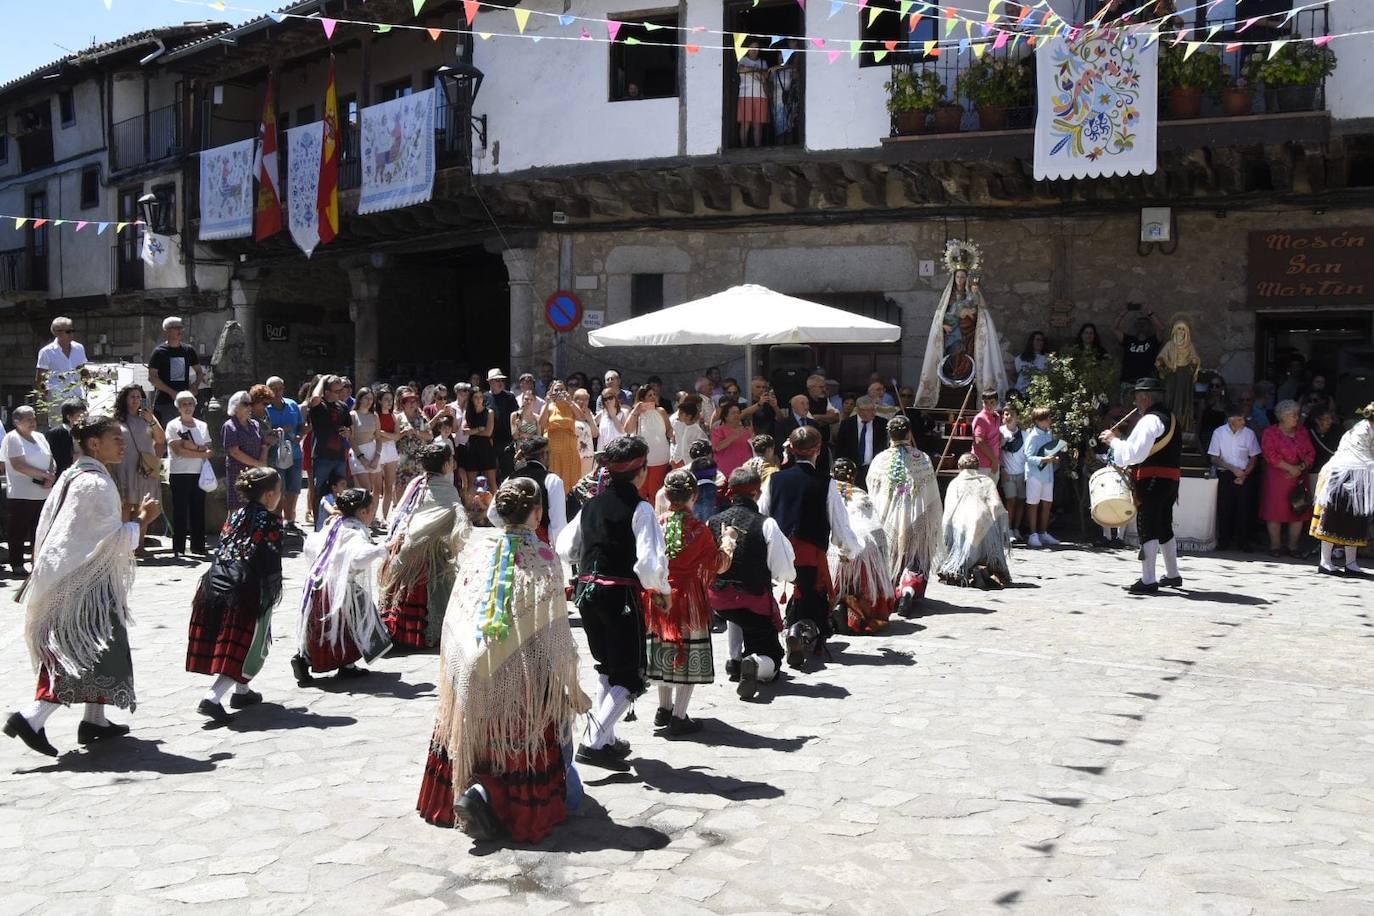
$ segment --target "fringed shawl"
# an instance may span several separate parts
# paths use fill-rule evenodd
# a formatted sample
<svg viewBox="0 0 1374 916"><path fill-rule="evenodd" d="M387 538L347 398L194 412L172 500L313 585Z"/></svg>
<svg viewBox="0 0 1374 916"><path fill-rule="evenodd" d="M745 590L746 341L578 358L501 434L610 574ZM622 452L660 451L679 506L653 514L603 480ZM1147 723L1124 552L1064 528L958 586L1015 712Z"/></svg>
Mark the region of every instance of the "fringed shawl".
<svg viewBox="0 0 1374 916"><path fill-rule="evenodd" d="M869 493L880 523L888 538L888 572L892 582L897 582L906 568L913 567L929 574L937 564L943 552L941 527L942 507L936 476L929 459L924 453L899 445L886 449L874 458L868 474Z"/></svg>
<svg viewBox="0 0 1374 916"><path fill-rule="evenodd" d="M680 645L680 657L685 661L686 653L685 646L688 632L706 630L710 624L710 610L707 590L714 579L720 562L720 553L712 531L688 510L666 512L658 521L664 530L667 547L669 581L672 591L668 609L661 609L645 596L644 603L647 628L666 642Z"/></svg>
<svg viewBox="0 0 1374 916"><path fill-rule="evenodd" d="M997 494L996 485L991 479L972 469L963 469L951 482L946 493L943 520L945 557L938 570L941 575L960 577L979 564L985 564L997 571L1008 568L1008 546L1011 540L1008 515Z"/></svg>
<svg viewBox="0 0 1374 916"><path fill-rule="evenodd" d="M1374 516L1374 424L1369 420L1362 420L1344 434L1334 455L1322 469L1315 501L1318 506L1326 508L1339 496L1354 515L1364 517Z"/></svg>
<svg viewBox="0 0 1374 916"><path fill-rule="evenodd" d="M560 564L552 551L527 528L500 530L478 529L463 549L458 564L462 572L446 611L442 637L439 705L436 735L445 745L452 764L454 788L461 793L479 768L502 774L506 761L519 755L536 756L551 725L559 735L569 732L579 709L589 704L578 683L578 654L569 625Z"/></svg>
<svg viewBox="0 0 1374 916"><path fill-rule="evenodd" d="M828 553L832 581L838 596L857 595L875 604L885 598L895 598L894 580L888 575L888 535L880 524L872 500L864 490L839 481L831 482L844 499L850 524L861 545L859 553L845 562L841 561L838 549L832 544Z"/></svg>
<svg viewBox="0 0 1374 916"><path fill-rule="evenodd" d="M341 649L346 639L351 639L355 646L368 646L378 641L385 628L373 598L372 570L386 555L386 547L372 542L367 528L358 519L337 517L323 531L315 533L306 539L303 551L311 563L303 591L297 633L298 653L309 655L308 641L311 606L316 593L322 595L326 608L322 638L326 645Z"/></svg>
<svg viewBox="0 0 1374 916"><path fill-rule="evenodd" d="M33 571L20 594L26 605L25 637L35 669L44 666L77 678L94 666L109 644L115 620L126 627L130 622L126 596L134 580L138 525L122 522L121 503L112 477L103 464L84 456L64 473L42 510L35 540L37 548Z"/></svg>
<svg viewBox="0 0 1374 916"><path fill-rule="evenodd" d="M471 525L452 481L441 474L427 475L422 488L407 492L403 502L410 500L414 505L393 528L388 540L390 558L382 575L381 588L385 594L407 591L435 570L447 565L458 554L471 530Z"/></svg>

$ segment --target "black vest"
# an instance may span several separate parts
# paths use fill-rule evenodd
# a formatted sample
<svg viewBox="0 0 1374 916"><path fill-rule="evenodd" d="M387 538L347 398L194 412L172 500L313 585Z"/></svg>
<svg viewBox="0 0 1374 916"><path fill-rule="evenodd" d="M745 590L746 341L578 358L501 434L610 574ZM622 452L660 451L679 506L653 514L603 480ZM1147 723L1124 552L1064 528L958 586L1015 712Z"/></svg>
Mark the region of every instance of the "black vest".
<svg viewBox="0 0 1374 916"><path fill-rule="evenodd" d="M812 464L799 462L771 475L769 482L769 513L786 537L799 539L825 550L830 538L830 526L827 509L827 502L830 480Z"/></svg>
<svg viewBox="0 0 1374 916"><path fill-rule="evenodd" d="M1138 467L1162 467L1176 470L1180 468L1183 438L1181 429L1174 429L1172 439L1154 454L1147 456ZM1173 416L1169 409L1160 403L1149 409L1145 415L1154 415L1162 421L1165 436L1168 436L1173 420ZM1156 439L1154 445L1161 441Z"/></svg>
<svg viewBox="0 0 1374 916"><path fill-rule="evenodd" d="M632 520L635 509L642 500L636 488L629 482L610 482L604 491L590 500L579 515L580 523L581 555L578 565L579 573L631 579L636 577L634 566L637 556Z"/></svg>
<svg viewBox="0 0 1374 916"><path fill-rule="evenodd" d="M513 478L526 478L534 481L539 487L542 512L542 525L547 528L549 524L549 499L545 480L549 472L543 464L535 461L527 461L514 471Z"/></svg>
<svg viewBox="0 0 1374 916"><path fill-rule="evenodd" d="M716 577L712 587L737 587L750 594L762 595L771 591L772 579L768 563L768 546L763 531L765 517L757 511L757 505L751 500L741 497L733 499L729 508L711 517L707 522L718 544L726 527L732 526L741 531L730 568Z"/></svg>

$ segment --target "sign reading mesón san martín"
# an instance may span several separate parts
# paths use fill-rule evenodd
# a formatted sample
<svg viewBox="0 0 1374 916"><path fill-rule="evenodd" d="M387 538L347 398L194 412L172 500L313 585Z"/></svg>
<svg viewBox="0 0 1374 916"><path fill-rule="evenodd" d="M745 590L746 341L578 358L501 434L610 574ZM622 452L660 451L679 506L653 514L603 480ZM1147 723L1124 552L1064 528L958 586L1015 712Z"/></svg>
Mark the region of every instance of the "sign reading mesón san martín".
<svg viewBox="0 0 1374 916"><path fill-rule="evenodd" d="M1353 306L1374 304L1374 227L1341 227L1328 229L1255 231L1249 233L1247 276L1247 305L1252 308L1331 306Z"/></svg>

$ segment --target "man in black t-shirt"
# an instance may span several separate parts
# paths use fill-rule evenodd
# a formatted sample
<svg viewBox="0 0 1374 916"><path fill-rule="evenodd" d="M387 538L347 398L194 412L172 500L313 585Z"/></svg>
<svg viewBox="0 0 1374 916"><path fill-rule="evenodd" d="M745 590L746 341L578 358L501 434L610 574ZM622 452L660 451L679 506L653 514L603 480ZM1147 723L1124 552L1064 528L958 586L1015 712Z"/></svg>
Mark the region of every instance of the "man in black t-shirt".
<svg viewBox="0 0 1374 916"><path fill-rule="evenodd" d="M1120 377L1119 381L1121 402L1125 403L1133 398L1136 383L1142 378L1154 377L1156 373L1154 362L1160 348L1159 335L1164 332L1164 326L1155 313L1138 303L1128 303L1114 324L1114 331L1122 348ZM1127 333L1123 328L1130 317L1134 316L1131 333Z"/></svg>
<svg viewBox="0 0 1374 916"><path fill-rule="evenodd" d="M180 317L172 316L165 319L163 323L165 342L154 349L148 360L149 380L156 390L153 405L154 412L160 422L164 424L179 414L175 404L175 396L182 391L190 391L194 394L200 386L201 373L198 369L199 357L194 349L182 343L184 325Z"/></svg>
<svg viewBox="0 0 1374 916"><path fill-rule="evenodd" d="M780 415L776 396L767 379L760 376L751 380L751 403L742 407L741 419L750 424L754 435L773 435L777 421Z"/></svg>
<svg viewBox="0 0 1374 916"><path fill-rule="evenodd" d="M490 393L488 407L496 413L492 442L498 453L498 484L514 474L513 438L510 420L512 415L519 409L515 396L506 389L507 377L501 368L493 368L486 374Z"/></svg>

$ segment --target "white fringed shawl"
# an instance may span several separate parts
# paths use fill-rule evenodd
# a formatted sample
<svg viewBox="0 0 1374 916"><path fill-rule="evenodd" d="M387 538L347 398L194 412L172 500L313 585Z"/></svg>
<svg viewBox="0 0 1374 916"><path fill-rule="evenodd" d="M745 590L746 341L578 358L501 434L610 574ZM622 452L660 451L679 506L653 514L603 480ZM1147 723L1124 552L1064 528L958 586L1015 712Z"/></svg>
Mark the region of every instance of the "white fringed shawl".
<svg viewBox="0 0 1374 916"><path fill-rule="evenodd" d="M905 568L915 568L927 575L932 573L943 553L942 522L942 505L935 473L928 456L905 445L895 445L881 452L872 461L868 475L869 493L880 523L888 537L888 572L893 583L899 581Z"/></svg>
<svg viewBox="0 0 1374 916"><path fill-rule="evenodd" d="M126 597L136 574L134 554L140 531L138 523L124 523L115 483L105 465L84 456L65 472L42 510L34 544L39 545L32 573L21 594L26 605L25 637L35 669L42 666L77 678L94 666L109 643L114 619L127 626L130 621Z"/></svg>
<svg viewBox="0 0 1374 916"><path fill-rule="evenodd" d="M322 531L311 534L304 543L303 551L311 565L303 593L297 631L298 654L309 656L308 634L313 593L322 592L327 609L322 637L325 644L341 649L347 636L359 648L375 644L385 629L373 597L373 568L386 557L386 547L372 542L367 528L358 519L337 517Z"/></svg>
<svg viewBox="0 0 1374 916"><path fill-rule="evenodd" d="M972 469L964 469L951 481L946 493L943 520L945 557L938 570L940 575L961 578L976 565L985 564L995 572L1005 572L1008 568L1008 546L1010 542L1010 529L1008 515L997 494L996 485L991 479Z"/></svg>
<svg viewBox="0 0 1374 916"><path fill-rule="evenodd" d="M506 530L477 529L459 557L460 575L444 617L438 718L435 735L444 742L450 759L456 792L468 787L477 768L500 774L511 755L539 753L551 724L558 736L569 732L579 709L589 704L578 683L578 654L568 621L561 565L553 551L526 529L509 529L524 535L516 545L506 635L485 637L482 628L493 602L493 570L499 563Z"/></svg>
<svg viewBox="0 0 1374 916"><path fill-rule="evenodd" d="M1359 422L1344 434L1335 453L1321 471L1315 501L1318 506L1326 509L1343 490L1350 511L1357 516L1368 517L1374 514L1374 425L1367 419Z"/></svg>
<svg viewBox="0 0 1374 916"><path fill-rule="evenodd" d="M876 605L882 598L895 598L894 580L888 575L888 537L880 522L872 501L864 490L836 481L832 483L844 499L851 527L862 546L857 556L849 558L849 562L841 562L838 549L832 544L829 549L828 556L832 580L839 595L861 595Z"/></svg>

